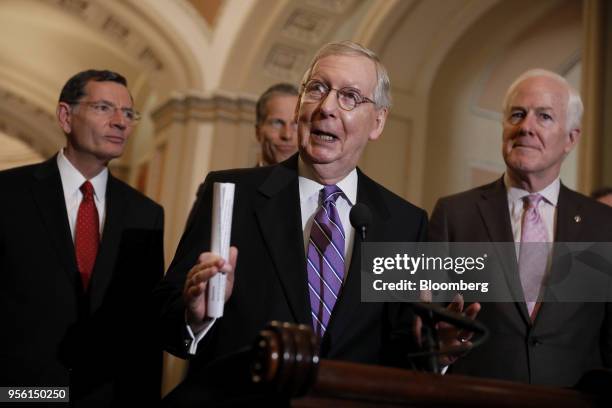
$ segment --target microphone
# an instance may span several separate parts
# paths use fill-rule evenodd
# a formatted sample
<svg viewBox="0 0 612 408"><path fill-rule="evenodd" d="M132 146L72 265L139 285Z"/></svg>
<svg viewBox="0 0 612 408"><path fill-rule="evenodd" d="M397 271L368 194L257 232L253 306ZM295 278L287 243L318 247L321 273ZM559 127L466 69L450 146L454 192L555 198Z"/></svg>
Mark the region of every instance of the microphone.
<svg viewBox="0 0 612 408"><path fill-rule="evenodd" d="M368 206L362 203L356 203L351 209L349 214L349 218L352 226L359 232L363 242L366 238L367 228L371 222L372 218L371 212Z"/></svg>

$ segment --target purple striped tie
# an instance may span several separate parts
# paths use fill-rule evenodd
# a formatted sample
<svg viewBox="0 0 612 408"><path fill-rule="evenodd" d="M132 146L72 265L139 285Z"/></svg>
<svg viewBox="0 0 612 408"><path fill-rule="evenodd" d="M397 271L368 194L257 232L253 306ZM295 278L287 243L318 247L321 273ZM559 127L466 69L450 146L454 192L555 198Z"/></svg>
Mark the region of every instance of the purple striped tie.
<svg viewBox="0 0 612 408"><path fill-rule="evenodd" d="M549 252L547 242L549 241L546 226L538 209L538 205L543 198L540 194L532 194L523 198L525 205L521 230L521 242L519 256L519 270L520 278L529 314L534 318L533 312L539 297L540 290L546 271Z"/></svg>
<svg viewBox="0 0 612 408"><path fill-rule="evenodd" d="M321 337L325 334L334 306L339 295L343 283L345 264L344 256L345 240L344 232L335 203L336 199L344 193L335 185L324 186L321 192L323 201L314 218L311 229L307 257L308 281L312 320L315 333Z"/></svg>

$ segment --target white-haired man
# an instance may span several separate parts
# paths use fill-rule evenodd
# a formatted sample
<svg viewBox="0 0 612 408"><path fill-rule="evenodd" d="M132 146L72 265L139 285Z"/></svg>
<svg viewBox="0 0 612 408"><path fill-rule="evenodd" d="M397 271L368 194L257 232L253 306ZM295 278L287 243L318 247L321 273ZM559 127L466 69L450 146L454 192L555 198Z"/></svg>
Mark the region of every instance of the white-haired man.
<svg viewBox="0 0 612 408"><path fill-rule="evenodd" d="M527 71L510 86L504 99L502 152L506 167L505 175L496 182L438 200L430 221L429 238L434 241L469 242L607 242L612 241L612 212L609 208L567 188L560 181L560 169L565 158L578 143L581 133L582 102L579 95L564 78L552 72L538 69ZM492 332L486 344L455 361L449 372L511 380L528 383L567 386L575 384L585 371L592 368L612 366L612 308L607 303L545 303L541 301L544 281L559 272L550 266L551 253L529 258L530 246L519 245L517 268L505 270L510 287L516 288L524 300L511 303L484 303L478 317Z"/></svg>
<svg viewBox="0 0 612 408"><path fill-rule="evenodd" d="M371 209L373 219L368 232L368 241L421 241L426 235L426 213L380 186L355 167L368 142L381 136L390 105L389 80L386 71L374 53L352 42L327 44L319 51L304 76L297 109L299 153L276 166L210 173L206 180L204 194L182 239L174 260L157 294L166 306L162 314L179 325L187 319L189 330L174 332L175 346L170 351L186 355L185 338L187 331L194 335L187 342L195 356L190 367L198 367L221 355L251 345L257 334L271 319L310 325L321 338L321 357L376 364L409 365L406 355L412 342L412 315L402 304L364 303L360 302L360 240L349 222L349 211L357 201L365 204ZM212 187L214 182L236 182L236 202L234 210L231 257L226 261L209 252L209 241ZM221 270L227 273L229 282L224 317L213 322L205 319L205 293L207 280ZM319 219L326 211L333 224ZM320 242L324 234L332 237L325 243Z"/></svg>

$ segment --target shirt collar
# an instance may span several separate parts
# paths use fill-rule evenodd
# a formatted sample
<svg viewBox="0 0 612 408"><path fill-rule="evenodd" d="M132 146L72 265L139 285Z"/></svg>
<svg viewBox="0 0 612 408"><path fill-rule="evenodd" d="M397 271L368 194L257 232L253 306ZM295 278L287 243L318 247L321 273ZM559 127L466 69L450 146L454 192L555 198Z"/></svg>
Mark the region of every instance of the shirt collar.
<svg viewBox="0 0 612 408"><path fill-rule="evenodd" d="M66 157L61 149L57 156L57 163L63 187L65 199L71 197L79 190L81 185L87 180L74 166ZM94 196L97 202L105 200L106 186L108 178L108 169L104 168L101 172L91 179L89 180L94 188Z"/></svg>
<svg viewBox="0 0 612 408"><path fill-rule="evenodd" d="M534 193L540 194L547 202L556 207L560 190L560 179L558 176L555 180L543 189ZM508 199L509 203L513 203L521 200L526 196L532 193L520 188L512 186L509 177L506 172L503 179L507 192Z"/></svg>
<svg viewBox="0 0 612 408"><path fill-rule="evenodd" d="M318 195L320 190L325 186L313 180L312 170L303 161L300 156L298 158L298 165L299 187L301 202L316 194ZM342 191L351 206L356 203L357 193L357 182L358 178L356 169L353 169L351 172L336 184Z"/></svg>

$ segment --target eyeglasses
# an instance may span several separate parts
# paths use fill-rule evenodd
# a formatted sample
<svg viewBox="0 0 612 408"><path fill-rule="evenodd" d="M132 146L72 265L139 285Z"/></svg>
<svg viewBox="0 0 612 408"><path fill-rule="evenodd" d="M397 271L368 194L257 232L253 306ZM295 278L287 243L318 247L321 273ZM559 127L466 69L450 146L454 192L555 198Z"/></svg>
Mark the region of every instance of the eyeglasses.
<svg viewBox="0 0 612 408"><path fill-rule="evenodd" d="M128 124L132 124L138 121L141 117L140 113L132 109L128 108L121 108L121 109L110 103L105 101L81 101L73 103L73 105L78 104L85 104L93 110L95 114L108 118L112 117L116 114L118 110L120 111L122 116Z"/></svg>
<svg viewBox="0 0 612 408"><path fill-rule="evenodd" d="M303 101L312 103L321 101L327 97L332 90L336 91L337 100L339 105L343 110L350 111L354 109L359 105L365 103L375 103L374 101L361 95L360 92L353 88L349 87L338 89L333 88L322 82L317 80L311 80L303 85Z"/></svg>

